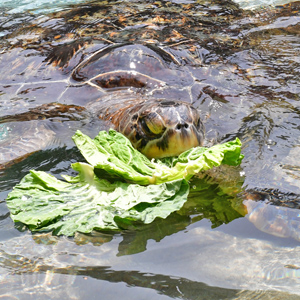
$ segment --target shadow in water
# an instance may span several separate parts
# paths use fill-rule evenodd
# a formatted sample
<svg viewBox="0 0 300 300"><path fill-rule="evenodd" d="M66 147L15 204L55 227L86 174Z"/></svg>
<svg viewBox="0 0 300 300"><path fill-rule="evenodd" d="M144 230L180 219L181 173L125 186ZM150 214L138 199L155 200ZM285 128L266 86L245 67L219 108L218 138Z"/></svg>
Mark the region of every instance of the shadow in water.
<svg viewBox="0 0 300 300"><path fill-rule="evenodd" d="M299 299L299 296L287 293L269 290L267 291L260 290L256 291L232 289L210 286L202 282L192 280L182 277L151 273L132 270L114 270L108 266L89 266L83 267L73 266L62 268L45 265L41 265L36 261L13 255L8 255L2 251L0 265L9 266L14 270L14 278L19 280L20 276L33 275L31 280L37 279L41 280L41 276L45 275L44 282L39 282L38 288L33 289L32 295L40 296L43 292L45 296L50 291L45 288L46 284L51 285L51 281L55 277L64 278L63 275L71 275L69 280L65 279L65 284L62 289L50 292L52 296L59 294L62 297L66 296L76 283L72 280L72 276L76 276L76 278L93 279L104 281L104 284L111 283L125 283L127 288L143 288L156 291L160 295L166 296L172 299L201 300L208 299L212 300L217 299L253 299L257 297L262 300L265 299L285 299L294 300ZM17 288L5 295L24 295L26 292ZM0 285L0 290L3 292L8 290ZM86 281L85 288L90 287ZM99 282L99 288L103 283Z"/></svg>

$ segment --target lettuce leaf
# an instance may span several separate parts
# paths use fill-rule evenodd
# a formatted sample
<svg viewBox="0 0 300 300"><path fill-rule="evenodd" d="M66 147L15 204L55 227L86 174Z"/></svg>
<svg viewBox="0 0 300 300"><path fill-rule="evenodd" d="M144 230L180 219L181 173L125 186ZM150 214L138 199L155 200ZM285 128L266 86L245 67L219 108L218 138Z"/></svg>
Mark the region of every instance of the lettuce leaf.
<svg viewBox="0 0 300 300"><path fill-rule="evenodd" d="M235 141L229 142L212 146L211 148L197 147L191 149L174 158L162 160L151 161L133 147L128 139L121 134L113 130L109 130L109 132L101 131L93 140L79 131L73 136L73 140L85 158L94 168L104 170L112 176L119 176L129 181L143 185L154 184L159 184L175 180L182 179L188 180L197 173L225 164L236 166L240 164L243 157L241 154L241 142L237 137Z"/></svg>
<svg viewBox="0 0 300 300"><path fill-rule="evenodd" d="M175 211L179 210L186 201L189 193L189 185L187 181L195 174L223 164L234 165L239 165L243 157L240 152L241 142L237 140L208 148L198 147L188 150L177 157L151 161L133 147L128 139L112 129L108 133L102 130L93 140L79 131L72 138L88 163L74 163L71 167L79 173L76 177L62 175L65 181L60 180L44 172L31 170L9 194L7 198L7 205L10 210L12 219L16 222L25 223L31 231L51 231L55 234L72 236L77 232L89 233L93 230L117 230L128 227L135 223L150 224L155 218L165 218Z"/></svg>
<svg viewBox="0 0 300 300"><path fill-rule="evenodd" d="M53 176L44 172L31 170L13 190L8 196L7 201L13 221L25 223L31 231L49 231L54 230L53 234L60 234L71 236L77 231L87 233L93 230L119 230L122 222L130 223L134 222L151 223L156 217L165 218L171 213L181 208L188 196L189 186L185 180L174 181L159 185L147 186L141 186L137 184L131 184L118 181L111 183L104 179L99 179L94 173L91 165L84 163L76 163L72 165L73 169L79 172L78 176L74 177L65 176L66 182L57 179Z"/></svg>

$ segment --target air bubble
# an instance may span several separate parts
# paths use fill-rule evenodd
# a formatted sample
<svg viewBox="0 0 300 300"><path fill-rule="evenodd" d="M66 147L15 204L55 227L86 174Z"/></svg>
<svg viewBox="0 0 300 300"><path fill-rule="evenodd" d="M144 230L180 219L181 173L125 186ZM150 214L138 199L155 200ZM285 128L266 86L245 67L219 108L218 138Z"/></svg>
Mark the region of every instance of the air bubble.
<svg viewBox="0 0 300 300"><path fill-rule="evenodd" d="M266 142L267 148L269 149L272 147L270 146L275 146L276 144L276 142L270 139L269 138Z"/></svg>

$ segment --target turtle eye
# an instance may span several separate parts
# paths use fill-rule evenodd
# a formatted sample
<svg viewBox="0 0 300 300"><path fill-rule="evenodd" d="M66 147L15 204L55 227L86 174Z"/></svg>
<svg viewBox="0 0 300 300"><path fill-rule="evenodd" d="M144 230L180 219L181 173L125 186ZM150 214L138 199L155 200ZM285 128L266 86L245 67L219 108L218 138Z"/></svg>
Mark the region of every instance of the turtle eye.
<svg viewBox="0 0 300 300"><path fill-rule="evenodd" d="M165 130L165 127L162 121L158 115L154 113L151 113L146 116L141 118L140 121L141 126L146 135L153 137L156 137L162 135L162 134Z"/></svg>

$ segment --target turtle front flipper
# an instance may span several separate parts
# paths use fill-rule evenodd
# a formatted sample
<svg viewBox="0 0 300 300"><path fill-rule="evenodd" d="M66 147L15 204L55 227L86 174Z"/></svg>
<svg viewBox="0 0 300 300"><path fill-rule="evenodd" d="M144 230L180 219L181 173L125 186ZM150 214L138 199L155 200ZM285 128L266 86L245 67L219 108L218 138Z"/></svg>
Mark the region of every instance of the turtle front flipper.
<svg viewBox="0 0 300 300"><path fill-rule="evenodd" d="M33 108L26 112L11 116L7 116L0 118L0 170L23 160L34 153L45 149L49 146L55 143L56 132L52 130L51 121L63 123L65 121L79 120L88 117L84 107L73 105L65 105L57 103L49 103Z"/></svg>
<svg viewBox="0 0 300 300"><path fill-rule="evenodd" d="M32 154L36 152L44 149L54 140L56 133L50 129L46 128L45 124L43 124L39 121L35 120L36 121L25 122L30 124L25 125L22 123L19 129L22 131L19 135L14 133L12 138L10 137L0 142L0 170L4 169L10 166L23 160ZM6 126L6 124L1 124L2 127ZM5 137L6 133L3 134Z"/></svg>
<svg viewBox="0 0 300 300"><path fill-rule="evenodd" d="M23 113L12 115L8 115L0 118L0 123L14 122L18 122L34 120L38 120L51 119L60 117L64 119L71 120L78 120L84 118L85 109L84 107L73 105L66 105L58 103L50 103L46 104L33 108L29 109L28 111Z"/></svg>

